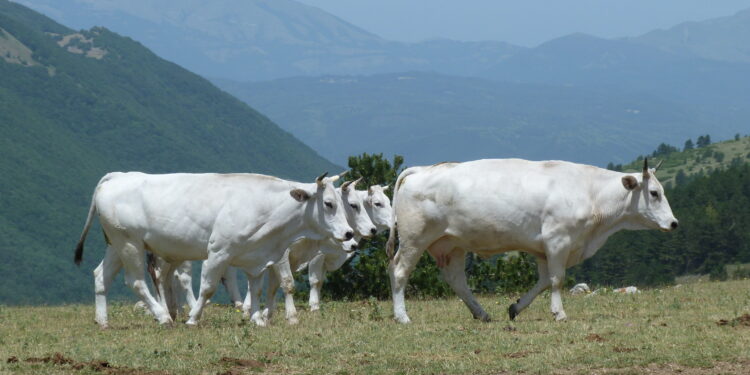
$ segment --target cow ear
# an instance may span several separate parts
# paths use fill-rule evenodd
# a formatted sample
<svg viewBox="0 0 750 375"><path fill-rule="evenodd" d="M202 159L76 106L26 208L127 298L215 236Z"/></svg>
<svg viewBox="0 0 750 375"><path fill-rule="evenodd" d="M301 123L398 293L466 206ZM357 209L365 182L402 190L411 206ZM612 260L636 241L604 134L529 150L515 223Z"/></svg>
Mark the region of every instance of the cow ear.
<svg viewBox="0 0 750 375"><path fill-rule="evenodd" d="M296 200L299 202L303 202L309 200L311 196L308 192L302 189L297 188L290 191L290 195Z"/></svg>
<svg viewBox="0 0 750 375"><path fill-rule="evenodd" d="M622 178L622 183L624 187L628 190L632 190L638 187L638 182L636 178L631 175L627 175Z"/></svg>

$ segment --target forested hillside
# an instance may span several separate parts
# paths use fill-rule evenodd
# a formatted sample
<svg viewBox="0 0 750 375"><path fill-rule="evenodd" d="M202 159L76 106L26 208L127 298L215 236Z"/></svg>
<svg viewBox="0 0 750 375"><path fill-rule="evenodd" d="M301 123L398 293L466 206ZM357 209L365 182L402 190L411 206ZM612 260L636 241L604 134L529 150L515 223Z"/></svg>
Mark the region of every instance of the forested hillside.
<svg viewBox="0 0 750 375"><path fill-rule="evenodd" d="M53 303L91 300L93 293L91 272L103 253L102 242L95 230L83 265L77 269L72 262L72 252L83 225L94 187L101 176L110 171L139 170L149 172L255 172L302 180L311 180L324 171L337 172L340 168L327 161L262 115L196 75L158 57L138 43L101 28L76 32L24 7L6 0L0 0L0 150L0 250L3 260L0 264L0 303Z"/></svg>
<svg viewBox="0 0 750 375"><path fill-rule="evenodd" d="M687 139L681 147L671 145L664 143L660 144L650 155L642 155L630 164L622 165L610 163L607 168L621 171L632 172L641 169L643 157L651 157L663 163L659 170L659 179L666 188L685 183L695 177L700 177L719 169L750 162L750 136L741 136L739 133L731 140L712 143L710 134L702 135L694 139Z"/></svg>

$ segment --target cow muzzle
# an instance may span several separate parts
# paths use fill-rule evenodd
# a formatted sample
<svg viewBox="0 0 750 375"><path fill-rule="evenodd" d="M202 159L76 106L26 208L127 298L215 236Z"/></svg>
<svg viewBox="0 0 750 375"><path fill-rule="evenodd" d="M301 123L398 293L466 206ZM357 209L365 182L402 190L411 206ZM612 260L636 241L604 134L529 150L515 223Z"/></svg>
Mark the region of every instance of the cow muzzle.
<svg viewBox="0 0 750 375"><path fill-rule="evenodd" d="M669 232L674 230L678 228L679 224L678 220L676 219L675 219L669 223L668 227L661 227L660 230L664 232Z"/></svg>

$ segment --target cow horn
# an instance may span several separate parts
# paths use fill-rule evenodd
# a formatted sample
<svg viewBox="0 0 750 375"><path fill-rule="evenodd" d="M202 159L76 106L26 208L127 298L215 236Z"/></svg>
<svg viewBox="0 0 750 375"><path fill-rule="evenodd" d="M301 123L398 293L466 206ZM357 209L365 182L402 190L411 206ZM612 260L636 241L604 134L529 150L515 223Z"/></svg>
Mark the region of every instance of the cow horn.
<svg viewBox="0 0 750 375"><path fill-rule="evenodd" d="M352 186L352 187L356 188L356 185L360 182L362 181L363 177L364 176L362 176L357 179L353 181Z"/></svg>
<svg viewBox="0 0 750 375"><path fill-rule="evenodd" d="M349 187L354 181L350 181L352 180L344 182L341 186L341 190L345 192L348 191Z"/></svg>
<svg viewBox="0 0 750 375"><path fill-rule="evenodd" d="M648 158L644 158L643 174L643 178L649 178L648 165Z"/></svg>
<svg viewBox="0 0 750 375"><path fill-rule="evenodd" d="M326 172L320 176L316 178L316 182L319 184L321 184L322 183L324 178L328 175L328 172Z"/></svg>
<svg viewBox="0 0 750 375"><path fill-rule="evenodd" d="M332 182L335 182L348 173L351 170L347 170L335 176L332 176L331 179Z"/></svg>
<svg viewBox="0 0 750 375"><path fill-rule="evenodd" d="M662 164L664 160L663 159L659 161L659 162L654 169L655 172L659 169Z"/></svg>

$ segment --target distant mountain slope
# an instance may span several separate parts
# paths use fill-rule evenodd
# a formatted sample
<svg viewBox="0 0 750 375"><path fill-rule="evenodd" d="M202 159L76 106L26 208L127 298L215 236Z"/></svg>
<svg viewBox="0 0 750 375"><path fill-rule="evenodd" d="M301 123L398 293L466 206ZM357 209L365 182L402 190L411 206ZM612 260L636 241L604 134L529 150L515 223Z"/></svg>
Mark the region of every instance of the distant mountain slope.
<svg viewBox="0 0 750 375"><path fill-rule="evenodd" d="M736 62L750 62L750 9L739 12L732 16L719 18L698 22L686 22L667 29L655 30L640 36L628 39L634 42L658 48L664 51L681 55L692 56L708 59Z"/></svg>
<svg viewBox="0 0 750 375"><path fill-rule="evenodd" d="M370 76L295 78L256 83L215 82L221 87L267 114L283 127L305 141L331 160L342 164L348 155L362 151L404 155L408 165L430 164L448 160L465 160L494 157L519 157L535 159L564 159L604 166L609 161L629 161L635 155L651 150L660 142L683 142L686 138L700 134L711 124L689 106L660 98L646 93L607 89L589 89L533 84L506 83L422 73L402 73Z"/></svg>
<svg viewBox="0 0 750 375"><path fill-rule="evenodd" d="M340 170L262 115L200 77L158 57L138 43L101 28L77 33L17 4L0 0L0 48L31 51L28 61L0 55L0 232L0 276L0 303L48 303L90 300L92 288L91 271L100 259L103 249L99 235L90 236L92 241L85 265L78 269L72 263L72 250L83 225L94 187L101 176L110 171L140 170L150 172L256 172L309 181L322 172Z"/></svg>
<svg viewBox="0 0 750 375"><path fill-rule="evenodd" d="M215 1L179 0L154 1L150 0L18 0L24 4L30 6L62 22L78 28L89 28L97 24L140 41L163 57L207 77L219 77L242 81L249 80L261 80L302 75L341 74L366 74L414 70L437 71L455 74L470 75L484 70L523 48L500 42L464 42L436 40L412 44L386 41L319 9L291 0L219 0Z"/></svg>
<svg viewBox="0 0 750 375"><path fill-rule="evenodd" d="M556 39L529 50L514 55L485 73L487 77L504 81L561 85L576 87L597 87L614 92L622 90L637 91L685 104L693 109L703 123L710 124L712 134L724 138L729 138L739 129L745 127L750 115L750 64L716 61L672 54L650 46L622 40L608 40L580 34Z"/></svg>

